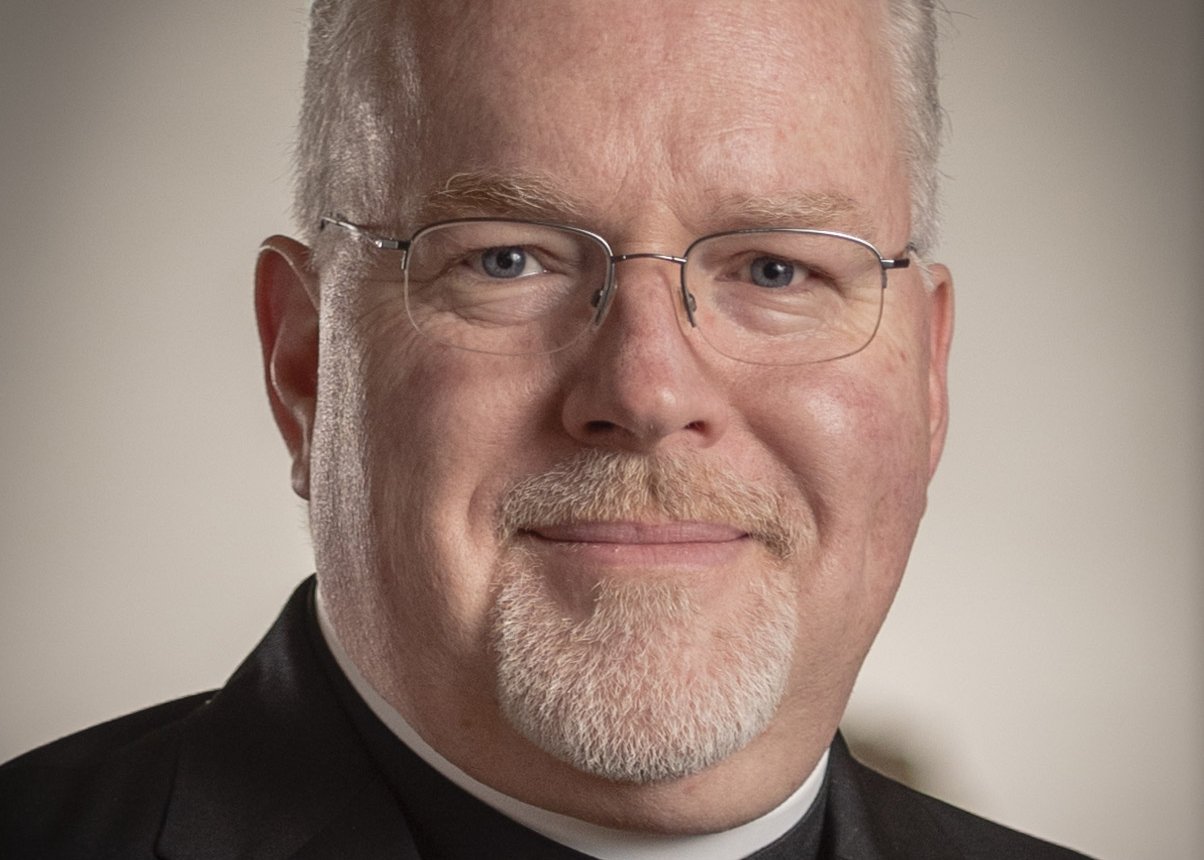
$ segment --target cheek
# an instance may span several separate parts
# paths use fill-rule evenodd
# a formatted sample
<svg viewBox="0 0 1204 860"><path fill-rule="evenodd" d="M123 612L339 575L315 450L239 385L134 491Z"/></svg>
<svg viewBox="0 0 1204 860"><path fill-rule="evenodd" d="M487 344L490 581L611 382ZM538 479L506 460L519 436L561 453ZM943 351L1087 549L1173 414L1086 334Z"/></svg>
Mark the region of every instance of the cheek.
<svg viewBox="0 0 1204 860"><path fill-rule="evenodd" d="M878 365L863 373L851 368L800 371L785 384L758 386L758 405L745 410L754 433L786 470L816 518L822 540L825 525L865 528L880 505L893 506L923 486L927 460L926 392L916 372L902 363L893 367Z"/></svg>
<svg viewBox="0 0 1204 860"><path fill-rule="evenodd" d="M800 633L811 641L804 650L838 651L830 656L837 665L859 662L883 619L899 582L925 502L928 451L927 446L926 387L913 360L895 357L892 361L863 362L796 371L776 387L761 384L758 407L746 409L753 433L785 472L798 495L816 539L800 563Z"/></svg>
<svg viewBox="0 0 1204 860"><path fill-rule="evenodd" d="M383 535L373 566L388 580L407 591L394 599L410 603L420 625L440 624L439 638L456 637L464 650L474 648L487 615L497 552L494 537L496 501L502 489L529 466L524 460L536 455L539 419L538 372L512 360L447 349L412 337L403 349L383 350L366 369L365 455L374 532Z"/></svg>
<svg viewBox="0 0 1204 860"><path fill-rule="evenodd" d="M515 360L432 346L419 341L419 353L392 357L368 393L375 414L371 436L378 448L376 459L402 470L393 477L403 480L401 497L417 497L425 503L427 516L447 512L446 508L473 507L473 522L487 518L477 507L487 501L481 497L508 483L538 451L539 431L544 423L546 398L542 396L537 376Z"/></svg>

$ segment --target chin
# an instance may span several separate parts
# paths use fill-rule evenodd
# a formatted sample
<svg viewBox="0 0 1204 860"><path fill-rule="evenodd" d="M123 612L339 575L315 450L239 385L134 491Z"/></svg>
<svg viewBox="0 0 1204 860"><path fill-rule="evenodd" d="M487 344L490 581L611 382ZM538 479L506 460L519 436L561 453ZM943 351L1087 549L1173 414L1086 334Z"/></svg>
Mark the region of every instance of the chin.
<svg viewBox="0 0 1204 860"><path fill-rule="evenodd" d="M716 620L701 609L690 585L672 578L600 580L586 615L566 611L538 567L518 552L503 565L491 624L499 700L505 716L517 731L541 749L581 771L613 781L642 784L683 778L711 767L744 747L765 729L776 714L787 687L794 653L796 622L794 593L784 568L748 589L735 610Z"/></svg>

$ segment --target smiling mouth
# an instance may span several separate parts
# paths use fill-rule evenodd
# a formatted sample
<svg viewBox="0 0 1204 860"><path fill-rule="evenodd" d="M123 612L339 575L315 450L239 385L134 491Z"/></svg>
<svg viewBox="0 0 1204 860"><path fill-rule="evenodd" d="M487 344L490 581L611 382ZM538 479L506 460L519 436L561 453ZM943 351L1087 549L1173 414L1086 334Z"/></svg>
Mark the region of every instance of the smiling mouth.
<svg viewBox="0 0 1204 860"><path fill-rule="evenodd" d="M780 562L791 555L800 538L796 527L803 518L791 516L791 506L767 482L743 476L725 463L693 455L666 453L652 456L588 449L569 457L543 471L526 476L504 489L497 503L496 536L501 544L520 543L525 551L566 562L570 555L612 564L639 560L641 552L653 561L689 560L691 552L712 567L716 560L732 562L755 546Z"/></svg>
<svg viewBox="0 0 1204 860"><path fill-rule="evenodd" d="M748 533L732 525L701 522L674 522L652 523L633 521L604 522L581 522L535 526L525 530L527 534L543 540L558 543L637 545L671 545L727 543L748 537Z"/></svg>
<svg viewBox="0 0 1204 860"><path fill-rule="evenodd" d="M520 532L528 541L528 547L537 553L559 558L572 567L583 563L589 569L691 569L698 570L731 564L743 551L752 537L745 531L729 524L685 521L662 522L622 521L588 521L533 526Z"/></svg>

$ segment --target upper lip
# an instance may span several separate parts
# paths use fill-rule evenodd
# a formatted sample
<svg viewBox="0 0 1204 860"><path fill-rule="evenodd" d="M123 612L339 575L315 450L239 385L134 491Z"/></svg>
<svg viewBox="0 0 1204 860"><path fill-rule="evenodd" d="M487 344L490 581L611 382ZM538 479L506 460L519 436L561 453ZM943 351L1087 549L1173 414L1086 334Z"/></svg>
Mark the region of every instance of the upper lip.
<svg viewBox="0 0 1204 860"><path fill-rule="evenodd" d="M729 524L687 521L659 522L624 521L584 521L576 522L538 525L528 528L527 532L549 541L583 543L650 544L712 543L726 542L746 537L748 532Z"/></svg>

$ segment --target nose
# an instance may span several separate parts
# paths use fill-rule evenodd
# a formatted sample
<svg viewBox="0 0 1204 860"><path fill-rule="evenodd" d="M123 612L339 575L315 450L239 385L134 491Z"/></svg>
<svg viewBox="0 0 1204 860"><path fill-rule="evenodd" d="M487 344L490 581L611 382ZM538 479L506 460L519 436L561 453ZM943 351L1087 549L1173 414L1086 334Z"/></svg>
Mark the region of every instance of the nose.
<svg viewBox="0 0 1204 860"><path fill-rule="evenodd" d="M563 426L572 437L587 445L645 454L669 444L703 448L713 445L724 434L728 409L721 380L696 349L701 342L690 325L679 286L679 267L663 264L685 262L659 253L616 256L616 281L604 323L594 333L571 369L562 408Z"/></svg>

